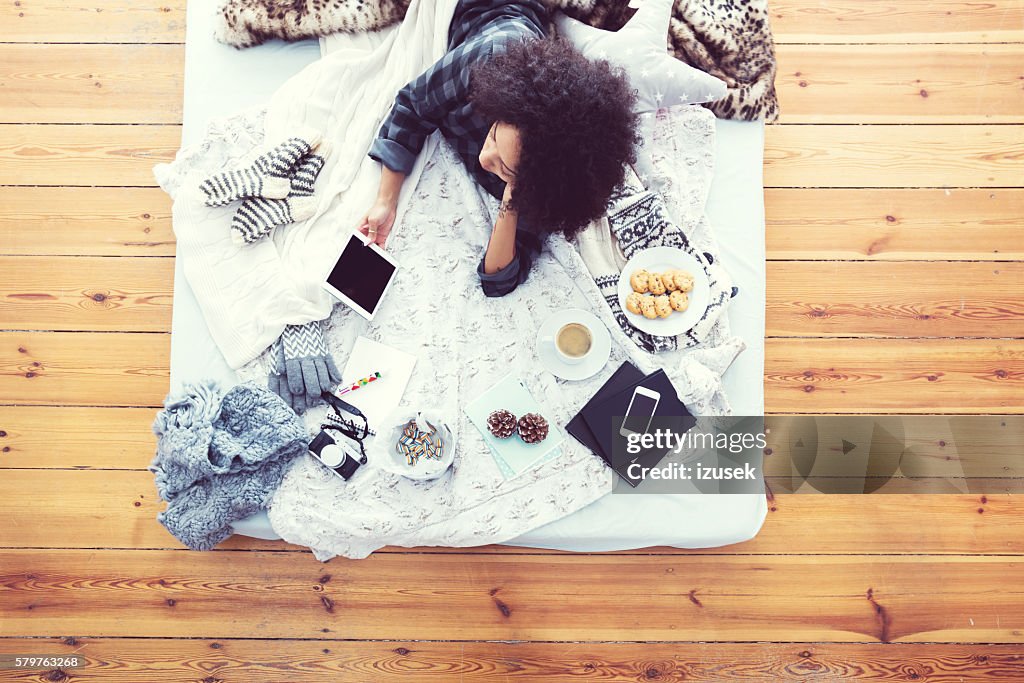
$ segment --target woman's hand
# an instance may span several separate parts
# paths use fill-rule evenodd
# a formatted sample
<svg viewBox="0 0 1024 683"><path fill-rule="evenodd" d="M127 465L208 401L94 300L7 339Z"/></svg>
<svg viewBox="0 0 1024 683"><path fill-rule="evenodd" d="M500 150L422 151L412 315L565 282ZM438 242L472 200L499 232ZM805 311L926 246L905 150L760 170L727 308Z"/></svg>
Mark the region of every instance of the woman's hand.
<svg viewBox="0 0 1024 683"><path fill-rule="evenodd" d="M516 258L515 241L518 219L516 210L512 208L510 204L513 190L512 183L508 183L504 191L502 200L499 205L497 219L493 228L484 257L484 273L493 274L509 265Z"/></svg>
<svg viewBox="0 0 1024 683"><path fill-rule="evenodd" d="M397 201L379 197L361 220L358 230L369 238L379 246L383 247L396 219Z"/></svg>
<svg viewBox="0 0 1024 683"><path fill-rule="evenodd" d="M395 221L398 201L405 178L404 174L382 166L380 183L377 198L369 210L359 222L358 231L367 236L379 246L383 247Z"/></svg>

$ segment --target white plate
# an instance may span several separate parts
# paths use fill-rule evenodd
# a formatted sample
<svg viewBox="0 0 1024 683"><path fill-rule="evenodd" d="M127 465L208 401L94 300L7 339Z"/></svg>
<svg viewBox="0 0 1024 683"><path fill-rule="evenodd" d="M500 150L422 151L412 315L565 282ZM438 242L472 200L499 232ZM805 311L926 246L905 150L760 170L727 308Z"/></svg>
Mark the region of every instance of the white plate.
<svg viewBox="0 0 1024 683"><path fill-rule="evenodd" d="M689 253L678 248L661 246L647 249L637 254L626 263L619 278L617 291L620 305L628 321L639 330L657 336L677 336L690 330L703 316L710 302L710 284L704 267ZM685 312L674 312L667 318L648 319L642 315L629 312L626 308L626 299L633 291L630 282L630 275L641 268L653 273L657 273L672 269L679 269L690 273L694 280L694 289L689 293L690 305Z"/></svg>
<svg viewBox="0 0 1024 683"><path fill-rule="evenodd" d="M538 331L536 342L537 354L542 365L558 378L575 381L589 378L602 369L609 359L611 347L611 338L607 329L596 315L581 309L568 309L554 314L544 321ZM585 325L592 331L593 343L590 353L579 363L571 364L563 361L554 346L553 342L544 338L551 337L563 326L572 322L577 322Z"/></svg>

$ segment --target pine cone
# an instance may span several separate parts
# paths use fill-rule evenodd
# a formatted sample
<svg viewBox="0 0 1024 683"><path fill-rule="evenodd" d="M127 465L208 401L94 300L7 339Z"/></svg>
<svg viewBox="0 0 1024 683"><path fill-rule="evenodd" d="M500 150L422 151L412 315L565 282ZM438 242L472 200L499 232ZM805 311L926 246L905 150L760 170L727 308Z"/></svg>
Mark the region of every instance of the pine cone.
<svg viewBox="0 0 1024 683"><path fill-rule="evenodd" d="M542 415L535 413L528 413L520 418L518 422L518 428L520 436L525 443L530 444L534 444L539 443L545 439L549 432L549 425L546 419Z"/></svg>
<svg viewBox="0 0 1024 683"><path fill-rule="evenodd" d="M492 412L487 419L487 425L489 430L496 438L503 439L510 437L515 433L517 426L516 416L507 410L500 409Z"/></svg>

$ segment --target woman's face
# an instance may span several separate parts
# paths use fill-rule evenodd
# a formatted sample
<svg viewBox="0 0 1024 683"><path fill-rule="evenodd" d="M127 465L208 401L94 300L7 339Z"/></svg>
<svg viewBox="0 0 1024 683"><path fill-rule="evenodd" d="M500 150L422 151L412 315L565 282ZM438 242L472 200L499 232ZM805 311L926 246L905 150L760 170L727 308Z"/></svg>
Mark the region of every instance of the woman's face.
<svg viewBox="0 0 1024 683"><path fill-rule="evenodd" d="M483 169L496 175L507 183L514 183L515 176L519 161L521 146L518 128L502 122L496 122L491 128L488 134L483 148L479 156L479 161Z"/></svg>

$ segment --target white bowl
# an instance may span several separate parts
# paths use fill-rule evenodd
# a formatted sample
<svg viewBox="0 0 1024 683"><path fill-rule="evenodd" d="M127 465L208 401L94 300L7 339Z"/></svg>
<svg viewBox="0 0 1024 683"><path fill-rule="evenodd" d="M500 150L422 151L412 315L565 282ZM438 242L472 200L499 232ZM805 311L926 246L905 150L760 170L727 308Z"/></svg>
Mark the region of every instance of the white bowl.
<svg viewBox="0 0 1024 683"><path fill-rule="evenodd" d="M448 470L454 460L455 446L450 429L442 422L434 420L429 421L441 434L443 442L441 451L442 455L441 459L422 458L416 463L410 466L406 461L405 457L397 450L396 445L405 424L410 420L416 419L416 415L411 415L408 419L398 424L392 429L390 434L380 435L376 438L385 437L380 440L380 449L386 453L388 460L385 468L389 471L404 477L415 480L430 480L438 477Z"/></svg>

